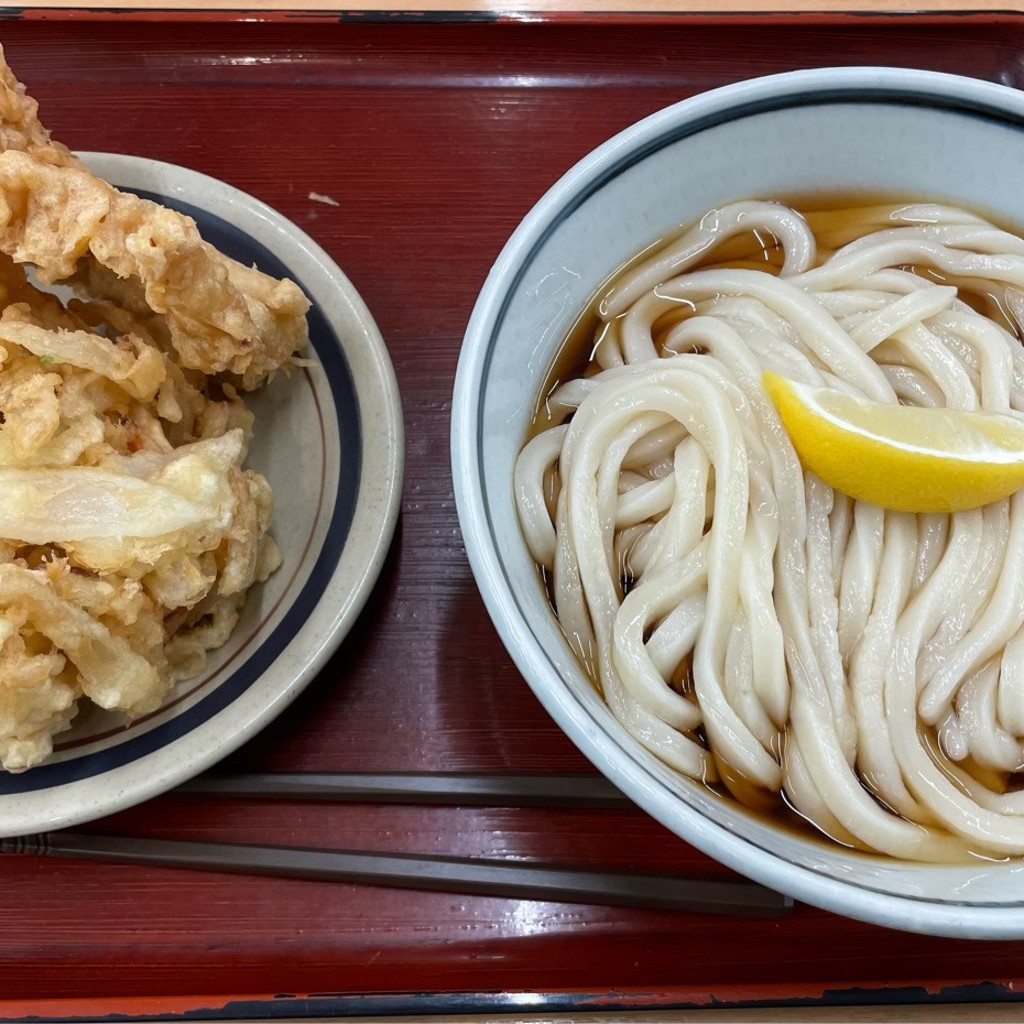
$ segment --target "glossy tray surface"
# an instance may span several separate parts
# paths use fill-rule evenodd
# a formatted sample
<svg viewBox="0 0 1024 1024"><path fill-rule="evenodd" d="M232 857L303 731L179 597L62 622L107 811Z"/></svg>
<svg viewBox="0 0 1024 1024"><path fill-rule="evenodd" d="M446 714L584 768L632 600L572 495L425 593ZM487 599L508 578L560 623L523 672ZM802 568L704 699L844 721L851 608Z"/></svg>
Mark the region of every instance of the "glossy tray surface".
<svg viewBox="0 0 1024 1024"><path fill-rule="evenodd" d="M588 765L542 710L497 640L470 575L456 519L448 459L448 413L461 336L478 289L508 234L550 183L595 145L638 118L698 91L755 75L826 64L883 64L951 70L1020 87L1024 73L1024 20L965 17L945 23L905 17L824 23L789 19L570 24L360 23L154 23L83 20L7 22L0 33L9 61L37 98L53 134L73 148L138 154L195 168L254 194L302 227L338 262L373 311L396 369L405 410L406 472L402 510L391 553L369 604L336 656L289 710L228 761L235 770L587 772ZM626 1008L813 999L831 1002L1010 999L1024 978L1024 943L973 944L884 931L801 906L780 922L495 899L18 857L2 860L5 899L0 903L0 1018L61 1018L106 1013L286 1016L483 1009ZM449 808L254 802L171 794L104 820L91 830L229 841L487 856L722 876L725 872L637 811Z"/></svg>

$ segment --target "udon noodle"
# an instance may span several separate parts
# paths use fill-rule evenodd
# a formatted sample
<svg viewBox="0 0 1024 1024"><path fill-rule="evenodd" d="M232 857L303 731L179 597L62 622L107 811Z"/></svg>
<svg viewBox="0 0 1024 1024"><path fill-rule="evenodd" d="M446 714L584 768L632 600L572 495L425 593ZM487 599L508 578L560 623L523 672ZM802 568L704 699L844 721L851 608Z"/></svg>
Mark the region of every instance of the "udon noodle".
<svg viewBox="0 0 1024 1024"><path fill-rule="evenodd" d="M637 741L683 775L723 788L756 809L784 802L828 836L852 847L921 861L1024 854L1024 791L1016 791L1014 773L1024 769L1024 494L955 515L896 513L850 499L804 471L762 385L762 371L887 402L1024 415L1024 241L968 211L933 203L887 204L803 214L781 203L752 201L724 206L616 276L591 307L591 357L584 373L559 383L542 403L539 427L516 462L515 490L526 543L545 573L560 625L618 720Z"/></svg>

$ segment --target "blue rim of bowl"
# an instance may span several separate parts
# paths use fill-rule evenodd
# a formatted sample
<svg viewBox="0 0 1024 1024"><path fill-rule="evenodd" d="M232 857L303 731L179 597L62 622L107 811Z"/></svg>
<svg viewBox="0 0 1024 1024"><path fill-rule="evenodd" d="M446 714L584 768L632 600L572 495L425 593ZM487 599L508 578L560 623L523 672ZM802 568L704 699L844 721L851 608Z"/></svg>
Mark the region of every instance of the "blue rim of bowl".
<svg viewBox="0 0 1024 1024"><path fill-rule="evenodd" d="M585 755L635 802L672 831L726 865L795 898L857 919L907 930L958 937L1013 938L1024 936L1023 903L967 903L901 895L821 874L786 860L748 837L738 836L686 803L622 748L609 730L610 717L596 715L564 686L546 692L531 679L531 658L543 660L545 673L560 674L557 666L531 628L500 553L502 549L483 484L483 426L479 413L496 342L515 290L554 231L591 196L620 174L667 146L717 126L764 113L801 107L856 103L927 108L980 118L1024 130L1024 98L1008 87L947 74L888 68L823 68L764 77L710 91L661 110L617 134L581 160L542 197L512 235L487 278L468 325L453 394L451 444L456 504L468 556L483 599L506 647L541 703ZM690 831L680 832L674 821L681 806L689 818ZM746 856L752 848L772 863L770 868ZM973 917L969 926L962 917L967 910ZM505 296L495 308L494 295ZM500 588L489 581L498 576Z"/></svg>
<svg viewBox="0 0 1024 1024"><path fill-rule="evenodd" d="M106 748L63 760L40 764L28 772L14 775L0 773L0 797L48 789L65 783L87 779L124 766L188 734L228 706L258 680L288 646L319 601L340 560L353 520L361 479L362 430L355 382L336 333L318 305L313 301L308 316L310 342L328 382L339 423L340 473L336 492L323 499L333 506L323 545L292 605L275 627L243 663L194 704L167 721ZM131 188L134 193L194 218L205 240L244 265L254 265L269 275L294 279L312 301L313 296L289 266L268 247L218 215L177 198Z"/></svg>

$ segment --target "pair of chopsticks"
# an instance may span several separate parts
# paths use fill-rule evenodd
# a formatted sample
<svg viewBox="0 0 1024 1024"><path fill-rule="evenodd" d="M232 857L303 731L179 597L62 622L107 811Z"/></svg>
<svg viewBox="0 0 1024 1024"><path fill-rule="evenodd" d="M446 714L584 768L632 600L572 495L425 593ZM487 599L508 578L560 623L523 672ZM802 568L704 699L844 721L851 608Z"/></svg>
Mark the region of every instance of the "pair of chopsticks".
<svg viewBox="0 0 1024 1024"><path fill-rule="evenodd" d="M749 916L777 917L792 908L792 899L746 880L705 880L662 874L612 871L477 858L382 853L144 838L61 831L0 840L0 852L356 883L533 900L656 908ZM269 773L201 776L176 790L182 794L259 798L471 806L631 808L630 801L602 777L552 774L514 775L482 775L431 773L353 773L349 774Z"/></svg>

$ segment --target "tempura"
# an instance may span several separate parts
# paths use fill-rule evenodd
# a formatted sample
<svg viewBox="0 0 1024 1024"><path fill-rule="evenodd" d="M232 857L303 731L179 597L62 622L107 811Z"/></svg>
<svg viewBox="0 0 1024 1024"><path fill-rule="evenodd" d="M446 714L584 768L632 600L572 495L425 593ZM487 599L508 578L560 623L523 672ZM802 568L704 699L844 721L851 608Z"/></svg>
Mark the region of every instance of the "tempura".
<svg viewBox="0 0 1024 1024"><path fill-rule="evenodd" d="M243 464L254 420L241 397L290 365L307 341L307 300L297 285L240 265L204 242L191 218L114 188L94 176L69 150L53 142L37 118L37 106L7 67L0 48L0 762L7 771L25 770L51 754L54 735L69 727L83 697L132 718L157 709L176 681L202 671L207 651L227 641L248 589L275 570L281 558L268 532L273 502L268 482ZM57 283L69 286L77 296L65 302L44 289Z"/></svg>

